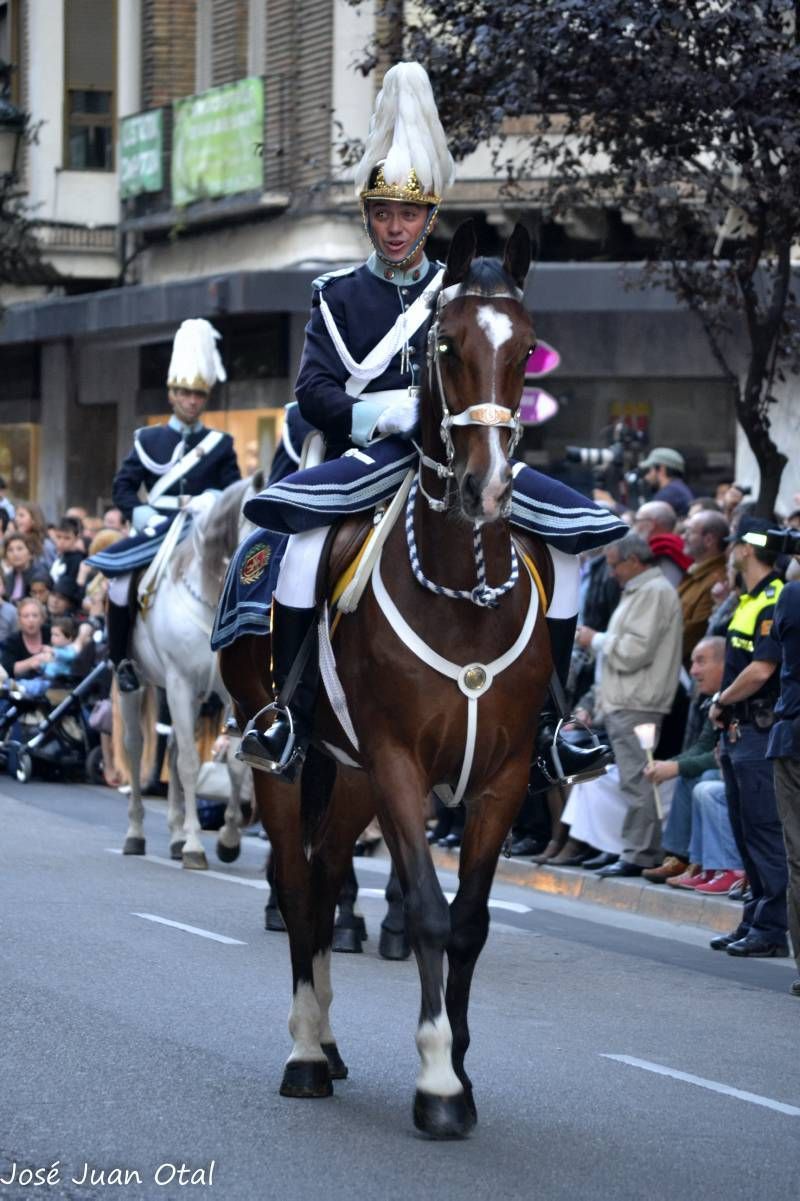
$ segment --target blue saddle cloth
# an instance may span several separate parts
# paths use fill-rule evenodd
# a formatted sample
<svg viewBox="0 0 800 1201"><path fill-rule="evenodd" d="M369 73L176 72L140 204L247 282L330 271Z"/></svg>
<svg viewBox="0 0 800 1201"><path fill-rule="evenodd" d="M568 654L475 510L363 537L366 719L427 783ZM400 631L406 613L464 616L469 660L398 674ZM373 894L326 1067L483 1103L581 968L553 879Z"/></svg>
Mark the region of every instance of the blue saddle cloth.
<svg viewBox="0 0 800 1201"><path fill-rule="evenodd" d="M256 530L239 545L229 565L219 603L211 636L211 648L218 652L244 635L264 636L270 633L270 607L280 565L288 538L262 530Z"/></svg>
<svg viewBox="0 0 800 1201"><path fill-rule="evenodd" d="M418 455L411 443L394 436L373 444L364 450L350 449L341 457L279 479L245 504L245 515L257 525L277 533L291 534L331 524L341 517L371 508L395 494L409 469L416 466ZM523 464L515 462L510 522L541 537L549 544L566 553L576 554L605 545L629 533L628 526L609 510L598 505L567 486Z"/></svg>
<svg viewBox="0 0 800 1201"><path fill-rule="evenodd" d="M169 513L165 521L159 524L152 535L136 534L120 540L87 559L87 564L101 571L105 576L112 578L126 574L147 566L152 561L163 542L178 513ZM184 524L179 540L180 545L191 531L191 517Z"/></svg>

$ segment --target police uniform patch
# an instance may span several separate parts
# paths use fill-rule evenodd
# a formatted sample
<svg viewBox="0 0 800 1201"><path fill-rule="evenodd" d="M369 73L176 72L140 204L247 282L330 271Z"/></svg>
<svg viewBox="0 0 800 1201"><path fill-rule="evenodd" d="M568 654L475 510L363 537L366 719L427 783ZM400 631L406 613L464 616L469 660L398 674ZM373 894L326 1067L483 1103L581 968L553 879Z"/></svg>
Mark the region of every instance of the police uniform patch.
<svg viewBox="0 0 800 1201"><path fill-rule="evenodd" d="M240 572L240 580L243 585L249 586L258 580L267 568L271 557L272 549L267 543L260 542L254 546L243 563Z"/></svg>

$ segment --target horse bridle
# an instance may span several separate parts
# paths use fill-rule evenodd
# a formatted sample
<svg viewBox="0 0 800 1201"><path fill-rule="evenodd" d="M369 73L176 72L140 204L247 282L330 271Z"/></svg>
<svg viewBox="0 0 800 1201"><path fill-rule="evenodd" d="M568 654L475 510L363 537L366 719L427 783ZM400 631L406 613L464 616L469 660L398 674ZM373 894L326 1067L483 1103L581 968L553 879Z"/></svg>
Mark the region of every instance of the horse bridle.
<svg viewBox="0 0 800 1201"><path fill-rule="evenodd" d="M517 413L507 407L485 402L473 405L454 415L449 406L441 368L441 356L447 349L440 344L440 321L442 310L454 299L475 295L490 302L497 299L509 299L521 302L523 294L520 289L489 294L476 289L464 289L460 283L440 289L437 299L434 317L428 332L426 357L429 389L437 392L442 408L442 418L439 427L447 461L443 463L424 454L421 446L417 446L421 466L426 466L435 472L437 477L446 481L445 497L440 500L429 495L423 485L420 471L419 488L432 511L443 512L449 507L450 482L454 477L455 449L451 432L454 426L480 425L486 427L499 427L511 433L507 454L511 456L521 437L523 428Z"/></svg>

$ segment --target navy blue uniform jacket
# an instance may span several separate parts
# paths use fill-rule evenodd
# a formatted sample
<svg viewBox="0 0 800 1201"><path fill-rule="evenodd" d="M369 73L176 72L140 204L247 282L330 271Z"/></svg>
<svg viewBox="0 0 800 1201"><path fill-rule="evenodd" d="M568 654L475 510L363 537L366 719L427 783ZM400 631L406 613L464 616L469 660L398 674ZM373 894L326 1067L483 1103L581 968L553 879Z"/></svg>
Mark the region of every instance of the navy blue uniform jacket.
<svg viewBox="0 0 800 1201"><path fill-rule="evenodd" d="M219 443L191 471L185 480L176 482L165 494L197 496L209 489L222 490L241 478L231 436L225 433ZM114 478L112 492L114 504L121 509L126 519L130 520L134 508L145 501L139 499L139 488L143 483L148 493L160 477L145 468L134 449L128 455ZM181 434L167 425L142 428L139 432L139 439L146 453L156 462L165 463L169 461L175 447L181 440ZM209 431L203 428L188 435L186 441L187 449L191 449L200 443Z"/></svg>

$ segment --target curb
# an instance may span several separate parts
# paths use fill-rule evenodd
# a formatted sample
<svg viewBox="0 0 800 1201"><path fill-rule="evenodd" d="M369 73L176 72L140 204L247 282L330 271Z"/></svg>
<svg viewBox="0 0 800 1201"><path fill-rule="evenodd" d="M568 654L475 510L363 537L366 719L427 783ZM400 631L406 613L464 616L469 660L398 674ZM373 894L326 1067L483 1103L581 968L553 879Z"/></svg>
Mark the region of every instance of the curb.
<svg viewBox="0 0 800 1201"><path fill-rule="evenodd" d="M525 860L499 858L495 878L553 896L570 898L648 917L726 934L736 926L741 916L741 905L723 896L698 896L690 890L678 890L665 885L653 885L638 878L617 880L603 878L579 868L559 868L533 864ZM434 865L439 869L458 873L458 851L431 847Z"/></svg>

